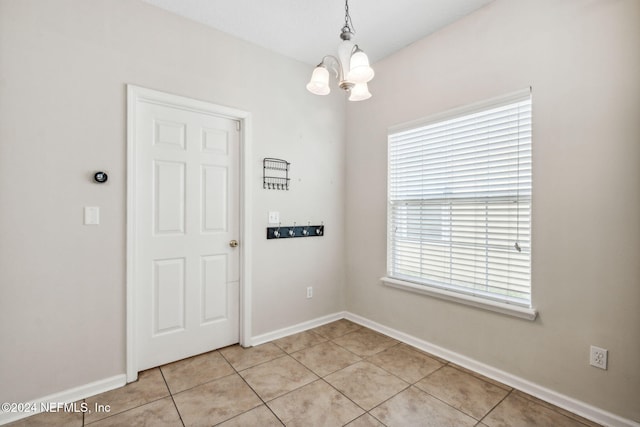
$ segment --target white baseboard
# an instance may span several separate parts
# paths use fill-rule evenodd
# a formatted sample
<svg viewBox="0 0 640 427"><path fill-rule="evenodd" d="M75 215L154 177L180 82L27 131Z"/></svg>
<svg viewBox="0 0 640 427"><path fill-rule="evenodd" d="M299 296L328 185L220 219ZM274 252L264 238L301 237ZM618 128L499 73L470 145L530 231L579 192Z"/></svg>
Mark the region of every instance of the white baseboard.
<svg viewBox="0 0 640 427"><path fill-rule="evenodd" d="M43 408L46 409L51 404L67 404L79 401L88 397L124 386L126 383L126 375L122 374L56 393L30 401L25 406L34 410L27 412L8 412L0 411L0 425L6 424L42 412Z"/></svg>
<svg viewBox="0 0 640 427"><path fill-rule="evenodd" d="M271 341L301 332L338 320L345 318L347 313L345 312L339 312L318 318L285 328L257 336L251 337L251 345L256 346Z"/></svg>
<svg viewBox="0 0 640 427"><path fill-rule="evenodd" d="M612 427L640 427L640 423L619 416L544 387L496 368L482 363L468 357L441 347L349 312L345 312L345 318L356 323L391 337L397 340L444 359L505 384L597 423Z"/></svg>

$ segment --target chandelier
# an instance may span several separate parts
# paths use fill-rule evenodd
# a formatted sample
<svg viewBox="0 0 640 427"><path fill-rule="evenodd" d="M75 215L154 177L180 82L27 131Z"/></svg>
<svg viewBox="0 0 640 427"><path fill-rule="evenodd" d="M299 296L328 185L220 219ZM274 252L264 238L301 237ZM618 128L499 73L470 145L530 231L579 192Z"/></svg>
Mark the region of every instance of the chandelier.
<svg viewBox="0 0 640 427"><path fill-rule="evenodd" d="M350 93L349 101L358 101L365 100L371 97L367 83L373 79L374 71L370 66L368 58L365 54L353 40L355 30L352 29L353 25L349 12L348 0L345 0L345 21L340 34L341 42L338 47L338 56L326 55L314 70L310 81L306 87L311 93L318 95L326 95L330 93L329 80L329 69L334 73L340 88Z"/></svg>

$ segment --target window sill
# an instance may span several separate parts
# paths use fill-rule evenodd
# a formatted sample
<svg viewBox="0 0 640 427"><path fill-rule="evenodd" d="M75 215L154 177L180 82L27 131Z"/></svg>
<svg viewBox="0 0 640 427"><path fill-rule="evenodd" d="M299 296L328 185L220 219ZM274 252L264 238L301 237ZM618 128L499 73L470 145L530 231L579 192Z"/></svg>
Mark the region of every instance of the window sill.
<svg viewBox="0 0 640 427"><path fill-rule="evenodd" d="M531 321L535 320L537 316L537 310L534 309L500 302L458 293L405 281L388 277L382 277L380 280L387 286L446 300L511 316Z"/></svg>

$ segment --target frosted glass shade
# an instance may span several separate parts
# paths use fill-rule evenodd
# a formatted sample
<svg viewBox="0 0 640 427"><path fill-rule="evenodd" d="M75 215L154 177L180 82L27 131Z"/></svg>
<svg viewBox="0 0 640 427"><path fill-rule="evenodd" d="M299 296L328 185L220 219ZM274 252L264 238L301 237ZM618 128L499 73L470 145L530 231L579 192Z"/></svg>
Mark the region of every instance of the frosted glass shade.
<svg viewBox="0 0 640 427"><path fill-rule="evenodd" d="M371 98L372 94L369 92L367 83L357 83L351 90L350 94L349 101L360 101L365 100Z"/></svg>
<svg viewBox="0 0 640 427"><path fill-rule="evenodd" d="M350 68L348 76L348 79L356 84L361 83L366 83L373 79L374 75L375 75L374 71L370 66L369 61L367 55L363 51L358 48L355 53L351 56L350 63Z"/></svg>
<svg viewBox="0 0 640 427"><path fill-rule="evenodd" d="M311 93L318 95L326 95L330 93L329 80L329 73L327 69L323 66L319 66L314 69L310 82L309 82L306 87Z"/></svg>

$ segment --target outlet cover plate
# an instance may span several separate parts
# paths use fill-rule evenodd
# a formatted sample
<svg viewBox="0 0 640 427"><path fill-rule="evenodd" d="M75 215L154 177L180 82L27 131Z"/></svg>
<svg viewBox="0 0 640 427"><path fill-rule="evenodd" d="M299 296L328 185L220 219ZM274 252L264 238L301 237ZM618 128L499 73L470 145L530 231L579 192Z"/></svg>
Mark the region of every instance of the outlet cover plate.
<svg viewBox="0 0 640 427"><path fill-rule="evenodd" d="M605 370L607 370L608 355L608 351L609 350L594 346L590 346L590 365Z"/></svg>

